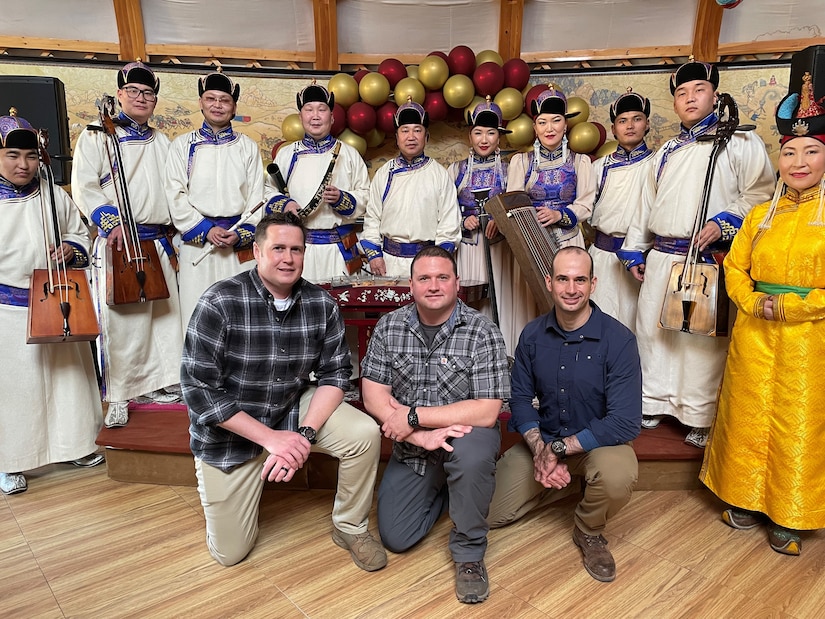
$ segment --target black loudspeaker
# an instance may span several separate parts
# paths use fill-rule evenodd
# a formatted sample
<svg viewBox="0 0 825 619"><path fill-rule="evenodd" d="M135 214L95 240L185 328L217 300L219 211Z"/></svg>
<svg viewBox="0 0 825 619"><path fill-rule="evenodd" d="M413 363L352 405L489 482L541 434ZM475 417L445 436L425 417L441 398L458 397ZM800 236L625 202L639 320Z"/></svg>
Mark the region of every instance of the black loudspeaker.
<svg viewBox="0 0 825 619"><path fill-rule="evenodd" d="M69 126L64 86L58 78L46 77L0 75L0 115L8 115L11 107L16 108L19 116L30 122L35 129L48 129L49 141L48 152L51 159L51 165L56 183L61 185L70 184L70 149Z"/></svg>

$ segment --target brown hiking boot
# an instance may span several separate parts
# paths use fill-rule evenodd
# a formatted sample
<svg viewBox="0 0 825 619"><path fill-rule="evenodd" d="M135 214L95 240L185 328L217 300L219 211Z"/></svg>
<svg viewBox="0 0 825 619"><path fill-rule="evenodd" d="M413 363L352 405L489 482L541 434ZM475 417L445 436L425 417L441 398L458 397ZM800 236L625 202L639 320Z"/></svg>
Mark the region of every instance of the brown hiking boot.
<svg viewBox="0 0 825 619"><path fill-rule="evenodd" d="M358 567L366 571L378 571L387 565L387 556L384 548L368 531L358 534L350 534L340 531L334 527L332 534L333 542L340 547L349 550L353 561Z"/></svg>
<svg viewBox="0 0 825 619"><path fill-rule="evenodd" d="M584 566L587 572L595 579L602 582L610 582L614 580L616 575L615 561L607 547L608 543L602 535L595 536L586 534L575 525L573 535L573 541L582 550Z"/></svg>
<svg viewBox="0 0 825 619"><path fill-rule="evenodd" d="M456 562L456 594L457 598L460 602L470 604L482 602L488 598L489 594L489 583L486 568L483 560L476 562Z"/></svg>

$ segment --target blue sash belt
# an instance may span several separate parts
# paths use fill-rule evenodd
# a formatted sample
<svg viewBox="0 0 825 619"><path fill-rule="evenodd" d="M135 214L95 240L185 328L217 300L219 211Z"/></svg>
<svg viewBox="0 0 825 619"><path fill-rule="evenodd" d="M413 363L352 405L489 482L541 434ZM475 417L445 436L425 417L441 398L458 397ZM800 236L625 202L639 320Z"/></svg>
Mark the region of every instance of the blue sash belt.
<svg viewBox="0 0 825 619"><path fill-rule="evenodd" d="M321 245L337 243L341 242L341 236L345 236L353 231L355 227L353 224L339 226L339 227L331 229L306 229L306 244L317 244Z"/></svg>
<svg viewBox="0 0 825 619"><path fill-rule="evenodd" d="M385 237L383 240L383 251L393 256L397 257L412 258L422 249L426 247L436 245L433 241L418 242L410 243L403 243L394 241Z"/></svg>
<svg viewBox="0 0 825 619"><path fill-rule="evenodd" d="M624 241L624 237L611 236L596 230L596 234L594 244L598 249L609 252L614 253L621 249Z"/></svg>
<svg viewBox="0 0 825 619"><path fill-rule="evenodd" d="M29 289L19 288L7 285L0 284L0 305L7 305L21 307L27 307L29 298Z"/></svg>

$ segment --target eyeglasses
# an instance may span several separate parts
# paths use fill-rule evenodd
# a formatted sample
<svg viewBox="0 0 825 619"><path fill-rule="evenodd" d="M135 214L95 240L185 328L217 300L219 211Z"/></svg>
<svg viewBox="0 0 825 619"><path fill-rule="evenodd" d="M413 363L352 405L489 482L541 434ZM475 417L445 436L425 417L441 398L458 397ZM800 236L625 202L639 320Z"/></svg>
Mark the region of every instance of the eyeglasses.
<svg viewBox="0 0 825 619"><path fill-rule="evenodd" d="M153 102L157 100L157 95L153 90L149 89L143 90L133 86L125 86L121 89L129 99L136 100L141 95L143 95L144 100L148 102Z"/></svg>
<svg viewBox="0 0 825 619"><path fill-rule="evenodd" d="M205 95L207 96L203 96L203 100L206 104L210 106L218 104L224 106L229 106L233 104L234 100L230 97L226 96L216 97L209 95Z"/></svg>

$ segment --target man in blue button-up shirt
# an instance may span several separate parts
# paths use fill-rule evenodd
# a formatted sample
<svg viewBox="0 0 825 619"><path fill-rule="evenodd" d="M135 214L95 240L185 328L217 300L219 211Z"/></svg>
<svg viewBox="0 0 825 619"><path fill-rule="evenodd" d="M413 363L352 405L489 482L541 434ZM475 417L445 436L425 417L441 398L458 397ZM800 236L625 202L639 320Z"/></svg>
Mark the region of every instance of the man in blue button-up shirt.
<svg viewBox="0 0 825 619"><path fill-rule="evenodd" d="M494 527L511 523L554 494L549 490L560 490L570 483L572 475L583 475L585 483L584 497L575 510L573 539L583 552L585 569L596 579L607 583L615 578L615 563L601 534L608 520L628 502L639 471L636 456L629 442L641 432L641 371L635 336L623 324L605 314L589 298L596 286L591 257L581 248L569 247L558 251L545 283L554 300L554 309L528 324L520 336L512 372L511 427L521 433L525 440L508 450L497 463L496 489L487 521ZM538 410L532 404L538 398Z"/></svg>

